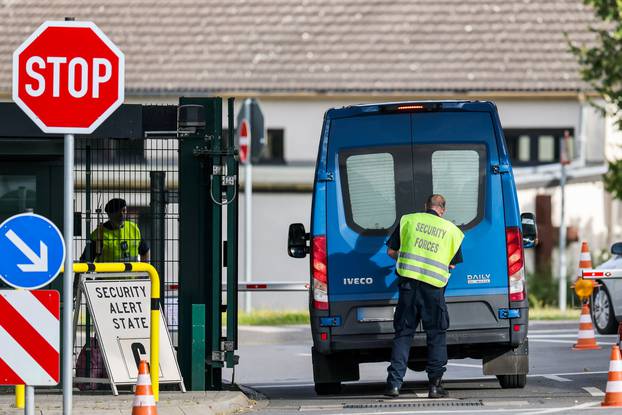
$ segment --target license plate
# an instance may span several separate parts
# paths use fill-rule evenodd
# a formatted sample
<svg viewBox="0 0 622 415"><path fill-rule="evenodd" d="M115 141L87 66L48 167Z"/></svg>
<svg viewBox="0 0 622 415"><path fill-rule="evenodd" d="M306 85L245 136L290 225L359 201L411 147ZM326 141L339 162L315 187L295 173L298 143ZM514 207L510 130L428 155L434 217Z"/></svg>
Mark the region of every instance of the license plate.
<svg viewBox="0 0 622 415"><path fill-rule="evenodd" d="M393 321L393 318L395 310L395 306L383 306L379 307L359 307L357 310L357 318L358 322L374 322Z"/></svg>

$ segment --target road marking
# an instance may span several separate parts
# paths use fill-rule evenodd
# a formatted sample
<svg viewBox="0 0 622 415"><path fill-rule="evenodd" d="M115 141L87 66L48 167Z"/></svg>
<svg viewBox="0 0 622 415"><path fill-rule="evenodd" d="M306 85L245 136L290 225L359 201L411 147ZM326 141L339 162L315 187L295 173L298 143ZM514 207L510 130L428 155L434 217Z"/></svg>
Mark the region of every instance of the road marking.
<svg viewBox="0 0 622 415"><path fill-rule="evenodd" d="M245 386L259 389L262 388L279 388L302 387L313 387L315 383L304 383L285 383L263 384L251 383L243 385ZM546 374L527 374L528 378L553 376L557 377L574 376L609 374L608 369L603 371L595 371L573 372ZM446 383L458 383L470 381L485 380L495 380L496 378L492 376L467 377L461 378L445 378ZM364 382L357 382L356 385L367 385L378 384L381 383L372 381L368 382L362 381ZM407 380L406 383L411 382L411 380ZM427 397L427 393L423 395Z"/></svg>
<svg viewBox="0 0 622 415"><path fill-rule="evenodd" d="M577 342L573 340L561 340L542 338L543 339L537 338L533 339L529 338L530 342L551 343L573 344ZM618 343L604 342L599 342L599 345L605 345L609 346L617 344Z"/></svg>
<svg viewBox="0 0 622 415"><path fill-rule="evenodd" d="M547 339L560 338L577 338L578 334L577 330L573 333L563 334L548 334L550 335L543 334L531 335L531 334L528 336L529 340L534 339L539 339L543 338ZM600 338L606 339L608 338L613 340L618 336L612 335L595 335L595 337Z"/></svg>
<svg viewBox="0 0 622 415"><path fill-rule="evenodd" d="M597 397L601 397L605 396L605 393L598 388L594 387L585 387L581 388L583 389L587 392L592 396Z"/></svg>
<svg viewBox="0 0 622 415"><path fill-rule="evenodd" d="M527 415L536 415L556 413L569 411L580 410L598 405L600 405L600 402L589 402L581 404L570 407L560 408L550 408L524 413Z"/></svg>
<svg viewBox="0 0 622 415"><path fill-rule="evenodd" d="M311 353L298 353L295 355L302 357L310 357L312 356Z"/></svg>
<svg viewBox="0 0 622 415"><path fill-rule="evenodd" d="M564 373L546 374L530 374L526 376L531 377L539 377L548 375L565 376L586 375L604 374L608 374L610 372L606 371L585 371L583 372L568 372Z"/></svg>
<svg viewBox="0 0 622 415"><path fill-rule="evenodd" d="M481 369L482 367L482 365L475 364L457 363L447 363L448 366L464 367L471 368L476 368Z"/></svg>
<svg viewBox="0 0 622 415"><path fill-rule="evenodd" d="M290 333L303 331L299 328L291 327L263 326L239 326L239 330L262 333Z"/></svg>
<svg viewBox="0 0 622 415"><path fill-rule="evenodd" d="M251 384L243 385L252 388L258 389L265 388L273 388L306 387L311 387L315 386L314 383L286 383L282 384Z"/></svg>
<svg viewBox="0 0 622 415"><path fill-rule="evenodd" d="M548 408L540 410L528 409L519 409L513 408L511 413L520 413L526 415L535 415L557 413L564 413L570 411L577 411L600 405L600 402L589 402L569 407L560 407ZM474 412L478 413L507 413L508 409L486 409L475 408L471 409L457 410L448 409L426 410L416 410L416 414L447 414L464 413L473 414ZM413 414L414 410L401 411L385 411L363 412L337 412L329 415L384 415L407 414Z"/></svg>
<svg viewBox="0 0 622 415"><path fill-rule="evenodd" d="M554 375L542 375L541 377L560 382L572 382L572 380L560 376Z"/></svg>

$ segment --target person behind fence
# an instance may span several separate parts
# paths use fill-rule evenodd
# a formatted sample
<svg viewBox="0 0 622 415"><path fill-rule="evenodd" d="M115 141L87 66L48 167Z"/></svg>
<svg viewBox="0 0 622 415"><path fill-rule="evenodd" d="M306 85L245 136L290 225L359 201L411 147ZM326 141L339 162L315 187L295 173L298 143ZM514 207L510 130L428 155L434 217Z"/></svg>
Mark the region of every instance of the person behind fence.
<svg viewBox="0 0 622 415"><path fill-rule="evenodd" d="M458 263L462 262L461 246L464 236L461 230L451 222L443 218L446 210L446 203L443 195L433 194L427 200L424 213L416 213L404 215L388 242L388 255L397 261L396 268L399 290L398 302L394 316L395 335L392 350L391 363L389 367L385 395L397 398L405 375L413 339L417 327L421 321L427 338L427 372L429 380L428 398L443 398L449 396L441 383L447 361L446 332L449 326L449 318L444 296L445 287L450 277L450 272Z"/></svg>
<svg viewBox="0 0 622 415"><path fill-rule="evenodd" d="M125 200L120 198L113 198L106 204L104 209L108 216L108 221L99 224L89 237L92 243L88 244L80 258L81 262L87 260L91 262L135 262L139 261L144 262L149 262L149 245L142 239L140 230L137 224L127 219L127 205ZM87 257L87 250L90 255Z"/></svg>

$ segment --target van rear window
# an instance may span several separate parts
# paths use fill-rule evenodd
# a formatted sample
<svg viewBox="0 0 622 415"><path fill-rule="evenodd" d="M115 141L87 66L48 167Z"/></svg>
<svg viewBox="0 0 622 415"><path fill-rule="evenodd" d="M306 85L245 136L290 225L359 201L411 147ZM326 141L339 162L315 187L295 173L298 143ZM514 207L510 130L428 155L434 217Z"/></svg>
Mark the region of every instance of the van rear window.
<svg viewBox="0 0 622 415"><path fill-rule="evenodd" d="M396 202L395 198L394 161L393 156L389 153L372 153L374 154L351 155L346 159L347 179L350 200L351 216L353 222L363 229L377 230L390 228L396 220Z"/></svg>
<svg viewBox="0 0 622 415"><path fill-rule="evenodd" d="M381 148L359 148L342 151L339 156L340 160L342 194L348 226L359 233L388 234L404 214L423 211L425 202L428 196L434 193L443 195L448 203L445 217L463 229L467 229L477 224L483 218L485 168L487 157L485 144L471 144L416 144L412 146L389 146Z"/></svg>
<svg viewBox="0 0 622 415"><path fill-rule="evenodd" d="M467 224L476 218L478 214L479 192L479 154L473 150L437 150L432 153L431 163L432 171L432 193L443 195L446 199L447 207L445 218L458 225Z"/></svg>

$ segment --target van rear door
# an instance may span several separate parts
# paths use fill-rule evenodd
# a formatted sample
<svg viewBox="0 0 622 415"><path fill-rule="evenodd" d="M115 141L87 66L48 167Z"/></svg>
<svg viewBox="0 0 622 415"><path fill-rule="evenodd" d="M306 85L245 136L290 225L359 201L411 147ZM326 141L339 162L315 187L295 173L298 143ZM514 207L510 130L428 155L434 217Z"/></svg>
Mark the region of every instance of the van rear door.
<svg viewBox="0 0 622 415"><path fill-rule="evenodd" d="M399 221L401 216L413 210L414 195L411 117L410 113L376 114L332 119L328 147L327 170L334 172L334 180L327 184L327 253L329 306L331 315L341 315L343 323L340 327L333 328L332 334L392 332L393 307L390 303L397 298L396 277L394 271L395 262L386 253L385 243L389 234Z"/></svg>
<svg viewBox="0 0 622 415"><path fill-rule="evenodd" d="M491 113L459 110L450 111L378 113L332 119L327 154L327 170L334 172L334 179L326 184L328 288L330 315L341 315L343 325L332 329L332 335L392 333L392 316L397 297L395 263L386 253L385 242L403 214L422 210L426 197L433 193L443 194L447 200L446 218L460 226L467 235L463 244L464 262L453 271L446 293L448 300L452 330L508 327L507 320L498 320L498 308L508 307L508 284L505 245L505 229L500 176L492 173L491 166L498 163L497 143Z"/></svg>
<svg viewBox="0 0 622 415"><path fill-rule="evenodd" d="M444 217L459 226L465 234L462 249L464 262L453 270L445 293L448 304L452 330L509 327L509 321L499 319L499 308L507 308L509 304L505 216L500 174L496 174L495 166L499 166L499 157L492 114L485 111L461 111L412 113L412 125L414 149L415 206L422 206L430 193L440 193L446 198L447 209Z"/></svg>

